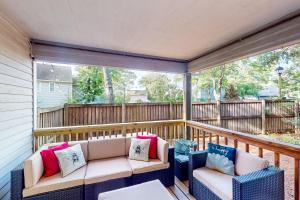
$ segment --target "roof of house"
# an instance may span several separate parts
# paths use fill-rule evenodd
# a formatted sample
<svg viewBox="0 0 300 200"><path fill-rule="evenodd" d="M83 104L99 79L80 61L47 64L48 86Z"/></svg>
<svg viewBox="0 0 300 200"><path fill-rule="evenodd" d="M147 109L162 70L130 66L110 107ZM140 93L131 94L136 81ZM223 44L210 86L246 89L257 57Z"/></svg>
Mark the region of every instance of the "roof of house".
<svg viewBox="0 0 300 200"><path fill-rule="evenodd" d="M43 80L61 82L67 82L72 83L72 68L69 66L65 66L50 64L38 63L37 66L37 79L39 80Z"/></svg>
<svg viewBox="0 0 300 200"><path fill-rule="evenodd" d="M130 90L127 92L131 95L129 96L147 96L147 91L145 90Z"/></svg>

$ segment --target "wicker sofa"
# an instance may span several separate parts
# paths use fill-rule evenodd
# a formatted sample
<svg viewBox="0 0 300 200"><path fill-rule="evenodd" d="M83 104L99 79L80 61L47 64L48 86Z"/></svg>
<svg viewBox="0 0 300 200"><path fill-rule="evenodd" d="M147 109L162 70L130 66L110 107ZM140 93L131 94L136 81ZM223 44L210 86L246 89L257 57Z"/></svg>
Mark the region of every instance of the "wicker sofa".
<svg viewBox="0 0 300 200"><path fill-rule="evenodd" d="M251 199L260 200L284 200L284 171L272 166L268 166L268 162L264 159L242 151L241 150L237 150L235 166L235 170L236 176L231 176L209 169L205 167L207 155L207 151L198 151L190 153L189 158L189 192L198 200L253 200Z"/></svg>
<svg viewBox="0 0 300 200"><path fill-rule="evenodd" d="M80 143L87 163L88 164L63 178L58 174L47 178L43 177L43 163L39 151L50 146L44 146L25 161L23 165L11 172L11 200L18 200L23 199L30 200L44 200L42 199L67 200L98 199L99 193L133 185L152 180L159 179L166 187L174 184L174 149L169 147L168 143L158 137L157 152L158 159L152 159L148 162L131 160L127 159L131 142L131 138L120 138L94 140L75 142L71 142L70 145Z"/></svg>

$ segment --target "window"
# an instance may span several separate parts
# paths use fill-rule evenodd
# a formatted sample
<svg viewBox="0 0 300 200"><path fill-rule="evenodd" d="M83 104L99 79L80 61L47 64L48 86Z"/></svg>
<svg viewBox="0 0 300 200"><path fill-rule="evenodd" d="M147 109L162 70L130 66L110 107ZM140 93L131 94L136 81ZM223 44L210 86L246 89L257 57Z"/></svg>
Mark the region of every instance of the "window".
<svg viewBox="0 0 300 200"><path fill-rule="evenodd" d="M42 83L40 82L38 82L37 87L38 92L41 92L42 90Z"/></svg>
<svg viewBox="0 0 300 200"><path fill-rule="evenodd" d="M50 82L49 85L49 92L54 92L55 88L55 86L54 82Z"/></svg>

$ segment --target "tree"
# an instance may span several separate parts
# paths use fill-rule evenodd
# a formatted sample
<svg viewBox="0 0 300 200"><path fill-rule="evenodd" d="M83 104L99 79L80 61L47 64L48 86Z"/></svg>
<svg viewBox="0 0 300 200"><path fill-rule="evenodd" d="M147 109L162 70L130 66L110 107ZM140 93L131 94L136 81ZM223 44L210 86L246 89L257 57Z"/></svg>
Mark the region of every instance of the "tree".
<svg viewBox="0 0 300 200"><path fill-rule="evenodd" d="M106 95L108 96L109 102L109 103L113 104L114 102L114 97L115 99L114 95L112 79L111 75L112 69L111 69L107 67L103 67L102 69L103 69L104 80L106 91Z"/></svg>
<svg viewBox="0 0 300 200"><path fill-rule="evenodd" d="M80 102L86 103L90 103L94 101L95 101L96 97L102 95L104 91L103 80L103 75L102 71L99 67L93 66L83 66L81 67L80 68L79 73L75 83L75 86L77 89L78 94L76 95Z"/></svg>
<svg viewBox="0 0 300 200"><path fill-rule="evenodd" d="M148 99L153 102L182 102L183 98L183 92L174 81L171 80L167 75L163 74L154 73L150 73L141 80L140 83L141 84L146 88L148 96Z"/></svg>
<svg viewBox="0 0 300 200"><path fill-rule="evenodd" d="M195 84L194 90L196 90L195 94L197 95L202 89L207 89L208 91L208 101L211 101L213 95L215 100L221 100L222 94L222 89L227 89L230 83L230 79L229 78L231 74L236 74L236 65L234 64L228 64L226 65L218 66L216 67L201 71L201 72L194 76L193 77L193 84ZM212 88L212 92L211 94L211 90ZM195 96L194 99L196 98Z"/></svg>
<svg viewBox="0 0 300 200"><path fill-rule="evenodd" d="M118 103L125 103L130 101L130 98L128 94L128 90L134 85L134 80L137 78L135 73L133 71L127 70L120 70L117 72L119 72L118 74L114 73L113 79L113 83L116 94L115 97L115 101Z"/></svg>
<svg viewBox="0 0 300 200"><path fill-rule="evenodd" d="M239 98L239 96L233 84L230 84L228 90L226 90L225 97L226 99L231 100L238 100Z"/></svg>

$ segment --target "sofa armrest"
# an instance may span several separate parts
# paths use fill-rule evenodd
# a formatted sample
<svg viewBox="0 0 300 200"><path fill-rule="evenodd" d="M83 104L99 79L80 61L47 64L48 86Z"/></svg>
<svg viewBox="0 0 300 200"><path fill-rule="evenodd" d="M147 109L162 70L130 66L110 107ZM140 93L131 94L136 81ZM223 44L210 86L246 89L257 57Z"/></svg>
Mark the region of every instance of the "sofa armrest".
<svg viewBox="0 0 300 200"><path fill-rule="evenodd" d="M270 166L271 167L244 175L240 176L233 177L233 200L252 199L257 199L280 200L284 200L284 171L278 168Z"/></svg>
<svg viewBox="0 0 300 200"><path fill-rule="evenodd" d="M168 162L170 163L170 167L174 167L174 161L175 155L174 157L175 151L174 147L169 147L168 152Z"/></svg>
<svg viewBox="0 0 300 200"><path fill-rule="evenodd" d="M158 157L162 162L167 163L168 161L168 155L169 143L166 141L158 137L157 140L157 153Z"/></svg>
<svg viewBox="0 0 300 200"><path fill-rule="evenodd" d="M21 200L22 198L22 192L25 186L24 183L24 173L23 164L21 164L11 171L11 178L10 182L11 186L11 200Z"/></svg>
<svg viewBox="0 0 300 200"><path fill-rule="evenodd" d="M202 167L204 167L206 163L207 155L208 152L206 150L204 151L196 151L190 152L189 157L188 169L189 183L189 191L192 195L193 193L193 170Z"/></svg>

